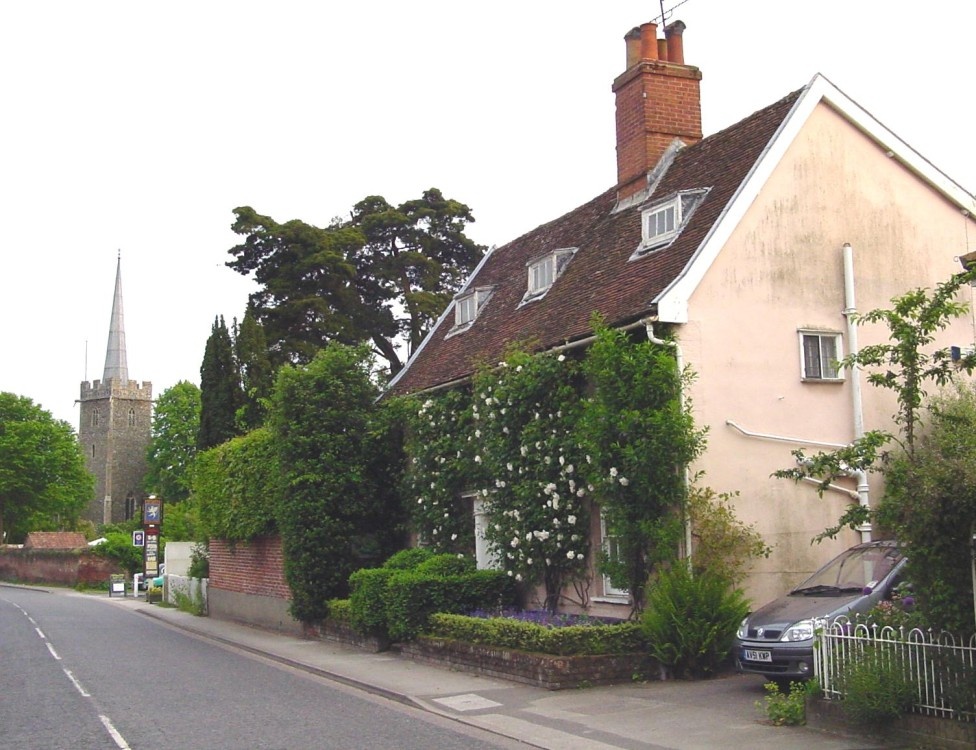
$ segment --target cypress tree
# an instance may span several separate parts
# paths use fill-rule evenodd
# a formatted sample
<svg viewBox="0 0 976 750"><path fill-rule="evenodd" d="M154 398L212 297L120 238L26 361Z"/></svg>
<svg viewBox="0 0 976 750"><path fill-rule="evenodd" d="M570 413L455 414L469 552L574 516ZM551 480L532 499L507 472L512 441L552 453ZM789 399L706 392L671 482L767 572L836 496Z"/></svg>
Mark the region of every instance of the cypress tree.
<svg viewBox="0 0 976 750"><path fill-rule="evenodd" d="M273 384L273 368L269 355L264 329L257 319L253 306L249 304L235 337L235 347L243 391L243 404L238 414L238 425L245 430L250 430L263 425Z"/></svg>
<svg viewBox="0 0 976 750"><path fill-rule="evenodd" d="M197 444L200 451L220 444L239 434L236 428L236 413L243 403L240 378L231 337L221 315L214 322L211 334L207 341L201 369L201 400L200 427Z"/></svg>

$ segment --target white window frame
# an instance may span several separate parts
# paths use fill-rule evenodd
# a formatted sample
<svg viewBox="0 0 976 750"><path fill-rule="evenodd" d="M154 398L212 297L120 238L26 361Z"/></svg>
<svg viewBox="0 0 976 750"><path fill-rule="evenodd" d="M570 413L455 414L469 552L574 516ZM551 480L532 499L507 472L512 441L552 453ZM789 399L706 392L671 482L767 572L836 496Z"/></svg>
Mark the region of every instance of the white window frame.
<svg viewBox="0 0 976 750"><path fill-rule="evenodd" d="M544 297L562 274L577 251L577 247L557 249L544 255L534 258L527 263L527 290L520 304L540 299Z"/></svg>
<svg viewBox="0 0 976 750"><path fill-rule="evenodd" d="M612 602L630 602L630 590L614 587L609 576L602 574L603 593L603 597L593 597L598 601L602 600ZM606 521L602 508L599 515L600 527L600 544L604 554L609 557L617 555L616 544L616 538L611 536L607 532Z"/></svg>
<svg viewBox="0 0 976 750"><path fill-rule="evenodd" d="M801 378L804 382L825 382L838 383L844 381L844 371L832 363L844 358L843 343L843 337L841 333L833 330L809 329L798 329L799 359ZM817 343L816 362L806 356L809 348L808 340L811 344L815 338ZM829 347L825 350L824 342L832 342L834 351L830 352ZM807 365L816 365L816 371L809 370Z"/></svg>
<svg viewBox="0 0 976 750"><path fill-rule="evenodd" d="M464 331L470 328L489 299L495 287L487 287L479 287L461 294L455 297L454 303L455 323L447 335L450 336Z"/></svg>
<svg viewBox="0 0 976 750"><path fill-rule="evenodd" d="M487 513L485 497L481 493L475 492L462 493L462 498L472 500L473 509L476 568L480 570L498 569L500 567L486 535L489 520Z"/></svg>
<svg viewBox="0 0 976 750"><path fill-rule="evenodd" d="M641 213L642 237L641 243L629 260L634 260L653 250L658 250L668 246L676 239L695 210L702 202L709 191L709 187L691 190L679 191L665 200L657 202L643 209Z"/></svg>

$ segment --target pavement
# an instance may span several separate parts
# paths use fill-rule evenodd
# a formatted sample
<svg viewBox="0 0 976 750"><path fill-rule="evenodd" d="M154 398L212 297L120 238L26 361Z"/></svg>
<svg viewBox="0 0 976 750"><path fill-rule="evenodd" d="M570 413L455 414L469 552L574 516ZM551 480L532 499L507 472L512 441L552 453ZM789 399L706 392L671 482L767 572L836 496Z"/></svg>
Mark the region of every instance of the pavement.
<svg viewBox="0 0 976 750"><path fill-rule="evenodd" d="M421 663L391 652L374 653L343 643L302 638L223 620L196 616L176 609L147 603L141 598L100 595L105 601L155 619L199 637L398 702L538 748L558 750L694 750L726 747L759 750L856 750L886 747L857 736L807 727L779 727L770 725L758 705L765 695L761 677L732 675L701 681L653 681L571 690L553 691Z"/></svg>

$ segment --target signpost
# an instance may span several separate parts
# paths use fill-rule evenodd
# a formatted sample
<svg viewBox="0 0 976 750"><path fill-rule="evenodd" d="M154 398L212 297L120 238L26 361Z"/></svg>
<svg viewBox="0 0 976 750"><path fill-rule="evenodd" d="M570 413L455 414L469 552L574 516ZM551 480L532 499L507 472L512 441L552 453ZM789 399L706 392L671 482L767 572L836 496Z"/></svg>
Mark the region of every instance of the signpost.
<svg viewBox="0 0 976 750"><path fill-rule="evenodd" d="M142 533L144 566L143 570L144 580L148 581L159 575L159 538L163 512L162 501L152 495L144 501L143 510L143 529ZM135 545L135 534L140 533L135 531L133 539Z"/></svg>
<svg viewBox="0 0 976 750"><path fill-rule="evenodd" d="M124 597L126 596L125 589L125 574L111 574L109 584L109 594L110 598L114 594L120 594Z"/></svg>

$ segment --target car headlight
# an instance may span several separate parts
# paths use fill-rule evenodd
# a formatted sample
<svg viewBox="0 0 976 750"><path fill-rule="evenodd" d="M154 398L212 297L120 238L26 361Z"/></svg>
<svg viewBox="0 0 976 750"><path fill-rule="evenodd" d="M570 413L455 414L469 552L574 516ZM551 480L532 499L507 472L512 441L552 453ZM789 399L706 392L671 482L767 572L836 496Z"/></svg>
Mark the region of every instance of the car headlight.
<svg viewBox="0 0 976 750"><path fill-rule="evenodd" d="M745 639L747 634L748 624L748 616L742 620L736 634L739 639Z"/></svg>
<svg viewBox="0 0 976 750"><path fill-rule="evenodd" d="M786 642L809 640L813 639L815 631L815 622L811 619L800 621L787 628L780 640Z"/></svg>

